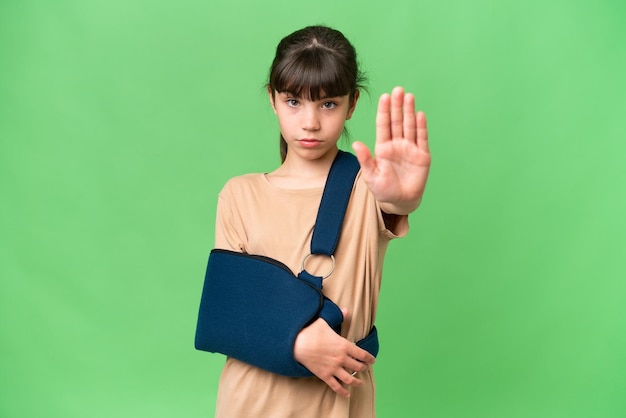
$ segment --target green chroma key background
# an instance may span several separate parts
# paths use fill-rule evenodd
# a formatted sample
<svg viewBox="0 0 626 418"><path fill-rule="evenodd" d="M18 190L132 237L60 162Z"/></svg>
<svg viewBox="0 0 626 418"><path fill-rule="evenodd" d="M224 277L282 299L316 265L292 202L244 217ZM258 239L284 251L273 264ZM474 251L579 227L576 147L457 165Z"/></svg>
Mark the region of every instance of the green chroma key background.
<svg viewBox="0 0 626 418"><path fill-rule="evenodd" d="M416 94L418 106L428 114L434 164L424 204L411 218L411 235L390 245L378 315L382 349L376 368L379 417L480 418L626 417L626 170L624 166L626 97L626 4L622 1L383 1L254 2L33 0L1 3L0 12L0 417L212 417L222 357L193 350L193 337L206 260L212 246L216 196L226 179L245 172L273 170L278 164L277 125L262 88L279 38L307 24L324 23L341 29L355 45L371 81L349 125L351 137L373 145L377 96L399 84Z"/></svg>

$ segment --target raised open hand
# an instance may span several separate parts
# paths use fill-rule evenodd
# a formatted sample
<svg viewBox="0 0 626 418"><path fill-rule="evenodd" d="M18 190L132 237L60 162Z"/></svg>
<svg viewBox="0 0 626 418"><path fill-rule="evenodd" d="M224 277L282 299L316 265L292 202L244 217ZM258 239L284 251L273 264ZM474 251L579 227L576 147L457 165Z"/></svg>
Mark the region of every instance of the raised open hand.
<svg viewBox="0 0 626 418"><path fill-rule="evenodd" d="M385 212L395 214L408 214L418 206L426 186L431 160L428 144L428 134L425 115L422 111L415 113L415 100L413 95L405 92L401 87L395 87L391 95L383 94L379 99L376 121L376 133L375 156L373 156L365 144L358 142L353 143L353 148L362 168L362 177Z"/></svg>

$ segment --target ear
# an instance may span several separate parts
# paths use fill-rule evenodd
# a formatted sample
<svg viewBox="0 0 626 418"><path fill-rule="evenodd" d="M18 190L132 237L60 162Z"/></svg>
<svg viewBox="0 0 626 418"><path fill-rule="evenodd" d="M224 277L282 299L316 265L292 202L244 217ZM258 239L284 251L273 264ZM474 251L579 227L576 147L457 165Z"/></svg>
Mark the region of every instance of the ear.
<svg viewBox="0 0 626 418"><path fill-rule="evenodd" d="M358 100L360 95L360 91L358 90L356 90L354 96L351 103L350 102L350 107L347 114L346 119L347 120L351 119L352 115L354 111Z"/></svg>
<svg viewBox="0 0 626 418"><path fill-rule="evenodd" d="M275 100L274 96L275 94L271 89L271 88L268 83L266 88L267 90L271 106L275 114L277 113L276 107L275 104Z"/></svg>

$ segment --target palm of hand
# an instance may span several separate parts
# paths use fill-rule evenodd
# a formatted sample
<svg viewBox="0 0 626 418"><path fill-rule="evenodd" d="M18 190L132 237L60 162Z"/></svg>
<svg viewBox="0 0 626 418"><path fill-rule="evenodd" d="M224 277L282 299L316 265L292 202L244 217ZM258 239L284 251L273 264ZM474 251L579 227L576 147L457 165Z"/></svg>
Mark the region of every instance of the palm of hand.
<svg viewBox="0 0 626 418"><path fill-rule="evenodd" d="M364 174L366 183L378 201L383 202L409 201L419 199L423 194L429 170L431 157L429 153L420 148L410 141L402 138L381 144L377 144L375 148L375 160L376 168L370 173Z"/></svg>
<svg viewBox="0 0 626 418"><path fill-rule="evenodd" d="M431 157L428 146L428 136L424 112L415 113L414 106L414 97L410 94L405 95L401 88L395 88L390 96L386 94L380 97L376 123L377 129L375 152L375 158L363 143L355 143L353 147L361 165L363 179L379 202L393 204L415 208L424 191L431 162Z"/></svg>

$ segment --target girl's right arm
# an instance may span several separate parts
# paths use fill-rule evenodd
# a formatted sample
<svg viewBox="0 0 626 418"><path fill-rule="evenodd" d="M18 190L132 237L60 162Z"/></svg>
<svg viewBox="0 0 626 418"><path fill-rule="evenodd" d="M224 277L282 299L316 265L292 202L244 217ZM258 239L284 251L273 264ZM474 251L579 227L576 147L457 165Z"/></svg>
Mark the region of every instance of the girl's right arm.
<svg viewBox="0 0 626 418"><path fill-rule="evenodd" d="M350 393L342 384L358 386L362 385L363 381L355 377L353 373L367 370L376 360L372 355L336 333L325 320L319 318L300 332L295 340L294 351L295 359L323 381L334 391L343 397L349 397ZM346 309L342 309L345 318L347 313Z"/></svg>

